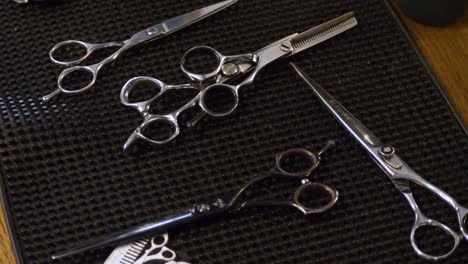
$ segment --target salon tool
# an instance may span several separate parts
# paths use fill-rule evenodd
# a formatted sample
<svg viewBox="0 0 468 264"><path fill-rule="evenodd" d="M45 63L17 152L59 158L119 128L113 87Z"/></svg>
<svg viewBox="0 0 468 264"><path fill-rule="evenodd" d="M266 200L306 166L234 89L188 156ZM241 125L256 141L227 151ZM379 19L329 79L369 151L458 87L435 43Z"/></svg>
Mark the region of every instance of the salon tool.
<svg viewBox="0 0 468 264"><path fill-rule="evenodd" d="M468 209L459 204L448 194L436 186L426 180L395 154L395 148L390 145L382 143L377 137L334 98L327 92L309 76L297 66L291 63L301 78L305 81L322 103L336 119L359 143L368 153L372 158L376 164L380 167L406 199L414 212L415 220L411 231L410 238L411 244L417 255L429 260L439 260L447 257L453 253L463 238L468 239L468 233L465 225L468 214ZM447 226L435 220L428 217L422 213L414 197L409 183L414 183L426 189L436 195L454 209L457 215L460 232L456 232ZM440 229L453 238L453 247L446 254L438 255L433 255L425 253L419 248L415 238L415 234L417 230L425 226L431 226Z"/></svg>
<svg viewBox="0 0 468 264"><path fill-rule="evenodd" d="M167 233L155 236L151 238L147 237L136 240L132 243L120 246L115 249L107 259L104 264L143 264L157 261L168 264L190 264L185 262L176 262L176 253L172 250L166 247L169 238Z"/></svg>
<svg viewBox="0 0 468 264"><path fill-rule="evenodd" d="M271 172L267 174L256 178L248 182L234 194L231 193L207 202L197 203L190 209L180 214L175 215L136 227L95 240L85 244L53 255L52 258L56 259L68 256L88 250L120 243L152 233L164 232L171 228L179 227L185 224L206 220L207 218L237 211L245 208L260 207L291 207L296 209L305 215L316 214L323 213L332 207L337 202L338 196L338 192L330 187L320 183L309 182L309 177L314 170L318 167L323 153L334 145L334 141L328 141L324 148L316 154L304 149L291 149L277 155L275 166ZM290 199L277 201L275 200L248 200L241 202L241 198L245 191L254 184L271 177L283 177L301 180L301 184L296 190ZM293 169L290 162L297 159L307 162L307 167L304 169ZM326 194L327 197L321 197L317 198L317 194Z"/></svg>
<svg viewBox="0 0 468 264"><path fill-rule="evenodd" d="M224 56L213 48L205 46L194 47L186 52L181 61L181 69L190 79L193 83L178 85L168 85L158 79L149 77L136 77L131 79L123 86L120 97L123 104L136 110L143 116L144 120L133 132L129 137L124 146L124 151L137 139L141 139L153 144L165 144L176 138L180 132L180 126L178 120L179 115L194 106L199 105L203 111L191 124L192 126L206 114L217 117L228 115L236 109L239 99L239 89L253 82L258 73L269 64L281 58L289 57L331 38L357 25L354 13L350 12L299 34L294 34L274 42L254 53L232 56ZM180 89L195 89L200 92L185 104L175 111L163 114L155 114L151 112L151 105L162 97L167 91ZM208 73L203 74L195 72L208 72L201 69L194 72L188 69L190 59L204 54L217 59L216 67ZM143 82L150 83L159 88L159 92L153 97L145 101L136 101L131 99L131 92ZM215 93L221 92L226 91L231 97L226 99L230 101L225 109L217 109L213 107L214 100L209 98ZM151 126L161 126L169 124L172 130L162 135L157 135L157 139L148 137L143 133ZM236 85L229 84L241 77L247 77ZM206 85L207 82L214 82L214 84ZM248 76L244 76L249 72L251 72Z"/></svg>
<svg viewBox="0 0 468 264"><path fill-rule="evenodd" d="M141 43L158 39L166 36L203 19L237 2L237 0L228 0L190 12L186 14L172 18L161 23L153 26L137 33L125 41L102 43L97 44L84 42L76 40L68 40L59 43L52 48L49 55L52 61L57 64L68 67L62 71L58 78L58 89L40 99L45 102L62 92L66 94L75 94L82 93L90 89L95 83L99 72L102 67L118 58L120 54L133 47ZM63 84L64 78L74 72L82 72L79 74L91 73L92 77L86 86L76 89L67 89ZM54 57L54 53L59 49L79 45L87 51L82 57L75 60L67 61L63 61ZM110 48L111 47L119 47L119 49L109 56L101 61L95 64L87 66L74 66L84 61L92 54L99 50Z"/></svg>

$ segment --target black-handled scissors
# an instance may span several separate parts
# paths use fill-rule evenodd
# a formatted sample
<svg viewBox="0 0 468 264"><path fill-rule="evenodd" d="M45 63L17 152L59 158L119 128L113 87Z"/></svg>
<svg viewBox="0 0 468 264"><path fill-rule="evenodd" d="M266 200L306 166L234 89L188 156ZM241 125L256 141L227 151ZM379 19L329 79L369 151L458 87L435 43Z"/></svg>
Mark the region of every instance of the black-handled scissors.
<svg viewBox="0 0 468 264"><path fill-rule="evenodd" d="M453 253L458 246L462 239L468 240L468 230L466 226L468 215L468 208L462 206L446 192L426 180L395 154L395 148L390 145L382 143L377 137L334 98L309 76L297 66L291 63L301 78L305 81L322 103L344 128L353 136L391 180L395 186L407 200L414 213L415 219L411 232L410 237L411 244L417 255L429 260L439 260L447 257ZM459 226L459 232L454 231L449 227L436 220L430 218L423 214L418 205L413 195L410 185L411 182L416 184L426 189L439 197L455 210ZM453 238L453 247L447 253L439 255L433 255L426 253L418 247L415 237L416 231L425 226L431 226L440 229Z"/></svg>
<svg viewBox="0 0 468 264"><path fill-rule="evenodd" d="M56 259L76 254L91 249L123 243L151 233L160 233L182 225L199 221L204 220L210 217L244 209L244 208L261 207L292 207L298 210L305 215L318 214L326 211L335 205L338 199L338 191L322 183L310 182L308 178L311 174L318 166L321 160L321 156L325 151L334 146L334 141L328 141L324 148L316 154L304 149L291 149L277 155L275 166L270 173L256 178L248 182L234 194L228 194L210 201L195 204L192 208L180 214L175 215L123 231L123 232L116 233L53 255L52 258ZM275 200L248 200L241 202L241 198L246 191L254 184L266 179L279 176L293 178L301 180L301 184L289 199L277 201ZM292 164L297 159L304 161L308 165L300 169L293 168Z"/></svg>
<svg viewBox="0 0 468 264"><path fill-rule="evenodd" d="M190 25L214 14L224 9L237 2L237 0L227 0L175 17L141 31L124 41L111 42L105 43L91 43L75 40L69 40L58 43L51 50L49 56L54 63L64 66L70 67L63 70L60 74L57 81L58 89L40 99L45 102L62 92L66 94L75 94L82 93L90 89L96 81L100 69L105 65L117 59L125 51L141 43L158 39L166 36ZM79 72L84 75L87 71L92 76L86 86L77 89L73 89L64 87L64 78L74 72ZM84 48L86 52L79 58L72 60L64 61L56 58L54 55L58 50L68 47L77 46ZM99 50L105 49L112 47L118 47L119 49L106 58L99 62L88 66L74 66L86 60L92 54Z"/></svg>

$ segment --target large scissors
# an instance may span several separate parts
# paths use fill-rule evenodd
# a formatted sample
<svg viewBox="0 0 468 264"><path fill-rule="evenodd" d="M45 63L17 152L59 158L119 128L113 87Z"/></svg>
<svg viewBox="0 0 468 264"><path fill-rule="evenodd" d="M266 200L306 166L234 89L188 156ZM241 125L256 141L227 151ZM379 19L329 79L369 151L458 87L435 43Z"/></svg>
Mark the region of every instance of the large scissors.
<svg viewBox="0 0 468 264"><path fill-rule="evenodd" d="M52 48L49 55L52 61L57 64L68 67L61 72L58 78L58 89L40 99L45 102L62 92L66 94L75 94L82 93L90 89L95 83L99 72L102 67L118 58L125 51L141 43L161 38L177 31L203 19L237 2L237 0L228 0L193 11L170 19L141 31L124 41L101 43L94 44L76 40L69 40L58 43ZM69 75L74 72L80 72L84 75L86 72L91 73L92 78L88 78L89 82L85 86L78 89L72 89L64 87L63 80ZM63 49L67 47L77 46L76 45L80 46L86 50L84 55L74 60L69 60L63 61L53 56L59 49ZM99 62L88 66L75 66L88 58L92 54L99 50L105 49L112 47L119 47L119 49L106 58Z"/></svg>
<svg viewBox="0 0 468 264"><path fill-rule="evenodd" d="M207 202L197 203L190 209L182 213L126 230L122 232L116 233L53 255L52 258L56 259L72 255L87 250L120 243L151 233L159 233L167 231L168 229L203 220L218 215L229 213L247 208L260 207L291 207L299 211L305 215L309 215L322 213L328 210L334 206L338 199L338 192L334 189L324 184L309 181L309 177L313 171L317 168L321 160L321 155L330 148L335 145L333 141L328 141L326 145L317 154L305 149L291 149L281 153L277 154L275 165L271 172L265 175L255 178L244 185L234 194L230 193ZM289 199L283 200L248 200L241 202L242 195L254 184L271 177L281 177L292 178L301 180L301 184ZM295 166L300 163L307 166Z"/></svg>
<svg viewBox="0 0 468 264"><path fill-rule="evenodd" d="M199 104L203 112L191 124L195 123L206 114L216 117L228 115L236 109L239 99L239 89L253 82L258 73L271 63L279 59L292 56L302 51L314 46L339 34L357 25L354 13L350 12L306 31L300 34L296 33L272 43L265 47L253 53L231 56L225 56L213 48L205 46L194 47L186 52L181 61L181 70L193 81L189 84L175 85L168 85L158 79L149 77L136 77L129 80L123 87L120 94L121 102L125 105L135 109L144 117L144 121L131 134L124 146L125 150L137 139L141 139L153 144L164 144L173 140L181 132L178 118L181 113ZM152 114L150 106L168 91L175 89L198 89L199 93L194 98L178 109L172 112L161 114ZM155 96L145 101L135 101L131 99L131 93L141 82L148 82L160 89ZM214 69L210 69L208 73L199 73L208 71L200 70L191 71L192 59L204 55L217 60ZM167 133L162 133L157 139L144 135L146 129L160 125L170 125L172 130ZM227 103L218 110L214 94L223 92L227 92ZM246 78L236 85L230 84L241 77Z"/></svg>
<svg viewBox="0 0 468 264"><path fill-rule="evenodd" d="M446 192L426 180L395 154L395 148L390 145L382 143L376 136L335 99L310 77L297 66L292 63L291 64L297 72L313 91L322 103L345 129L354 137L391 180L396 187L403 195L409 203L414 212L415 220L411 231L410 238L411 244L417 255L429 260L439 260L447 257L453 253L463 238L468 239L468 233L466 227L466 222L468 214L468 209L462 206ZM414 197L410 185L410 181L428 190L438 196L455 210L457 215L460 232L456 232L449 227L436 220L430 218L422 213ZM416 231L423 226L431 226L441 229L453 238L453 247L446 254L436 255L427 254L420 249L415 238Z"/></svg>

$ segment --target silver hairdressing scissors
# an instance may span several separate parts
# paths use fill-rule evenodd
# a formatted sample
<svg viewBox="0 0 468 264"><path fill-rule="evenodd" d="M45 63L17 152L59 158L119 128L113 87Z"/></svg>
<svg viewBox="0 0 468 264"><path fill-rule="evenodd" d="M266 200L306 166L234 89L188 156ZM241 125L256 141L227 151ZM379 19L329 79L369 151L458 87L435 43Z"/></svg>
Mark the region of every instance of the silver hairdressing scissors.
<svg viewBox="0 0 468 264"><path fill-rule="evenodd" d="M296 209L305 215L318 214L326 211L333 207L338 199L338 192L334 189L324 184L311 182L308 179L312 172L318 167L323 153L334 145L334 141L328 141L324 148L316 154L304 149L291 149L281 153L276 156L276 162L272 172L254 179L250 181L243 186L234 194L228 194L210 201L195 204L192 208L180 214L171 216L157 221L149 223L107 236L74 248L52 255L53 259L61 258L92 249L123 242L151 233L164 232L171 228L178 227L185 224L203 220L216 215L221 215L246 208L261 207L291 207ZM293 194L290 199L277 201L275 200L249 200L240 202L241 196L254 184L266 179L279 176L293 178L302 180L300 185ZM297 160L303 161L307 166L299 168Z"/></svg>
<svg viewBox="0 0 468 264"><path fill-rule="evenodd" d="M181 69L190 79L193 83L180 85L168 85L157 79L149 77L137 77L131 79L123 86L120 97L123 104L133 108L140 112L145 119L134 131L124 145L125 150L137 139L142 139L153 144L164 144L174 139L180 132L180 127L177 119L181 113L199 104L203 112L196 118L194 123L206 114L217 117L228 115L236 109L239 99L239 89L253 82L258 73L269 64L279 59L291 56L318 44L339 34L357 25L354 13L350 12L306 31L300 34L296 33L270 44L254 53L231 56L224 56L213 48L205 46L194 47L186 52L181 61ZM150 114L150 105L171 89L198 89L200 93L180 108L172 112L164 114ZM160 89L154 97L146 101L134 102L130 99L130 93L140 82L149 82ZM197 70L196 72L189 70L192 59L201 55L207 55L217 60L216 66L207 73L201 73ZM169 124L172 128L171 132L164 135L159 135L158 139L151 139L143 134L149 126L158 126L162 123ZM226 99L230 101L219 110L215 100L211 99L215 93L227 91L226 95L233 96ZM228 84L249 73L243 81L236 85Z"/></svg>
<svg viewBox="0 0 468 264"><path fill-rule="evenodd" d="M188 26L205 18L237 2L237 0L228 0L193 11L170 19L139 32L135 34L127 40L123 41L94 44L76 40L68 40L59 43L52 48L49 55L52 61L57 64L69 67L61 72L58 78L58 89L40 99L45 102L62 92L66 94L75 94L82 93L90 89L96 81L98 73L102 67L118 58L118 56L127 50L141 43L161 38L166 36ZM68 89L62 85L64 78L73 72L81 71L82 75L87 72L92 75L87 85L78 89ZM79 45L87 51L83 56L75 60L67 61L63 61L54 57L55 52L60 49L73 46ZM99 50L105 49L110 47L119 47L119 49L109 56L101 61L95 64L87 66L74 66L84 61L92 54Z"/></svg>
<svg viewBox="0 0 468 264"><path fill-rule="evenodd" d="M382 143L374 134L349 112L335 99L310 77L297 66L292 63L291 64L297 72L313 91L323 104L346 130L356 139L391 180L396 187L403 195L406 198L414 212L415 218L414 224L411 231L410 238L411 244L417 255L429 260L439 260L447 257L453 253L463 238L468 239L468 233L466 227L466 222L468 214L468 209L459 204L448 194L438 187L430 183L417 173L407 164L395 154L395 148L390 145ZM414 197L410 185L410 181L430 191L439 197L454 209L457 215L459 225L460 233L439 222L424 215L421 211ZM432 226L441 229L453 238L453 246L450 251L445 254L439 255L431 255L424 252L419 248L415 238L415 234L418 229L424 226Z"/></svg>

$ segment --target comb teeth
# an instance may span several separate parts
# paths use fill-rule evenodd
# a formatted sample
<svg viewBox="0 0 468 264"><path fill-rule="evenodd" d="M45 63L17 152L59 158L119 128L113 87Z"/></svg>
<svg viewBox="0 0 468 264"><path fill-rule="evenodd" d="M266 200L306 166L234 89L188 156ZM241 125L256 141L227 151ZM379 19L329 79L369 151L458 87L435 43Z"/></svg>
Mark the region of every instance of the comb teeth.
<svg viewBox="0 0 468 264"><path fill-rule="evenodd" d="M351 27L356 25L358 23L355 17L351 17L332 27L321 30L321 26L317 27L305 32L292 40L292 46L297 49L310 43L322 39L327 39L337 34L342 32Z"/></svg>
<svg viewBox="0 0 468 264"><path fill-rule="evenodd" d="M138 258L141 253L144 249L147 244L150 240L150 238L144 238L138 240L131 244L130 248L128 250L122 258L119 264L133 264Z"/></svg>

